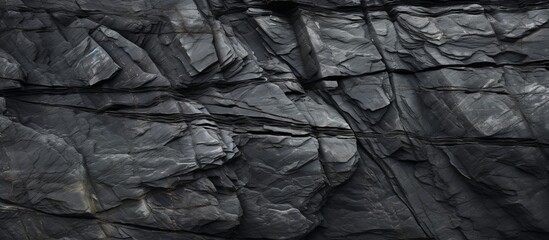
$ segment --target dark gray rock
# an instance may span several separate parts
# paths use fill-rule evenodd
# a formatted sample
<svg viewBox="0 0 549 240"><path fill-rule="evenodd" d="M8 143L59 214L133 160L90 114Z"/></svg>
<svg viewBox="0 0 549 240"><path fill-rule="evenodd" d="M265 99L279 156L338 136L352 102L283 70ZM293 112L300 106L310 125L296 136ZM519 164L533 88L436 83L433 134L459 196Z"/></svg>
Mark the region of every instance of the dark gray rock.
<svg viewBox="0 0 549 240"><path fill-rule="evenodd" d="M541 0L502 1L430 0L227 0L78 0L74 1L32 0L0 0L0 239L194 239L493 239L536 240L549 238L549 73L548 69L549 5Z"/></svg>

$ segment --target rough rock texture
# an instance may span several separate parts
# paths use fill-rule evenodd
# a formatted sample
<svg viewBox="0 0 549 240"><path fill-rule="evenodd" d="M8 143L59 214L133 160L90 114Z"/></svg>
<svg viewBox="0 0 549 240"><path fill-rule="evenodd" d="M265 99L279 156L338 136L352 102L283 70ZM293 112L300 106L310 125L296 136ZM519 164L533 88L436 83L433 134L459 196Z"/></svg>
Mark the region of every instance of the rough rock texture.
<svg viewBox="0 0 549 240"><path fill-rule="evenodd" d="M497 239L532 240L549 239L549 47L549 3L539 0L459 0L7 0L0 0L0 239L354 239L467 239L474 240Z"/></svg>

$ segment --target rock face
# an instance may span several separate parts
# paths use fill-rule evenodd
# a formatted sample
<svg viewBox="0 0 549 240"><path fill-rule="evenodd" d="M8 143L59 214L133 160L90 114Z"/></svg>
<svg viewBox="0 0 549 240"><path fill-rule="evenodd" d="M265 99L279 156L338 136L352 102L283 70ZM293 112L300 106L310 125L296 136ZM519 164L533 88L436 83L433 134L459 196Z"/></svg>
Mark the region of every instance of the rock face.
<svg viewBox="0 0 549 240"><path fill-rule="evenodd" d="M350 239L468 239L472 240L497 239L532 240L549 239L549 68L549 4L545 1L463 0L119 0L0 0L0 239Z"/></svg>

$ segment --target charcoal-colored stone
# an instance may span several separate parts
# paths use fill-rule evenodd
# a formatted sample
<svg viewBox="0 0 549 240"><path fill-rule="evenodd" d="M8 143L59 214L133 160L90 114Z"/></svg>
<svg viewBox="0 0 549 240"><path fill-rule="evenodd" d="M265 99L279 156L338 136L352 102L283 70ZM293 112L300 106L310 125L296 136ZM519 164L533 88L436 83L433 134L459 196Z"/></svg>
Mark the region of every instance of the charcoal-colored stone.
<svg viewBox="0 0 549 240"><path fill-rule="evenodd" d="M549 60L549 4L542 0L237 0L0 0L0 239L180 239L203 240L240 239L380 239L449 239L532 240L549 239L549 72L545 63Z"/></svg>

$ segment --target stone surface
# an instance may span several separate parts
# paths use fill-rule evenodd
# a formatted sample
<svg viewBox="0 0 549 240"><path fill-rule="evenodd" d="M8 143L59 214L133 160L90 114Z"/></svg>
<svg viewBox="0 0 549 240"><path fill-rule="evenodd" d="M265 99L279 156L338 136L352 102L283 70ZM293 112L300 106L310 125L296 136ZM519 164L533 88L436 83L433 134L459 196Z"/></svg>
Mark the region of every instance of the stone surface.
<svg viewBox="0 0 549 240"><path fill-rule="evenodd" d="M420 0L75 0L0 0L0 239L181 239L204 240L231 239L496 239L529 240L549 239L549 72L546 65L549 58L549 4L540 0Z"/></svg>

